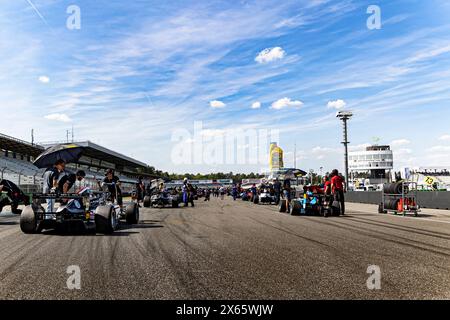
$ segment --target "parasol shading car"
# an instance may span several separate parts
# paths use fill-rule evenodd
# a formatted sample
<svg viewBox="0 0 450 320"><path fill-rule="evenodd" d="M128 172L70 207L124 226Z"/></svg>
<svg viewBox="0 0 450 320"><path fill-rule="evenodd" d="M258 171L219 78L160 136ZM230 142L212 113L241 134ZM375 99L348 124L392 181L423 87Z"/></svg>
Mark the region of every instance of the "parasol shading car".
<svg viewBox="0 0 450 320"><path fill-rule="evenodd" d="M51 147L46 150L41 154L38 157L33 163L36 167L41 168L47 168L53 166L58 160L62 160L68 163L76 163L80 158L84 152L85 148L73 143L68 144L59 144Z"/></svg>

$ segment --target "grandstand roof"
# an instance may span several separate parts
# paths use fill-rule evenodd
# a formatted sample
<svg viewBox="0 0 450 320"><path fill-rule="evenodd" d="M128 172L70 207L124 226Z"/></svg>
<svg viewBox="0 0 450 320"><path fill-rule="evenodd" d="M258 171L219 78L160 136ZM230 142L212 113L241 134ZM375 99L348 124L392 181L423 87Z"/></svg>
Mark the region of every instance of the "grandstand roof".
<svg viewBox="0 0 450 320"><path fill-rule="evenodd" d="M45 148L42 146L34 144L12 137L0 133L0 148L10 151L18 153L35 157L44 151Z"/></svg>
<svg viewBox="0 0 450 320"><path fill-rule="evenodd" d="M106 148L96 144L90 141L83 141L79 142L72 142L85 148L83 155L89 157L96 159L103 160L122 166L136 168L142 168L147 167L147 164Z"/></svg>

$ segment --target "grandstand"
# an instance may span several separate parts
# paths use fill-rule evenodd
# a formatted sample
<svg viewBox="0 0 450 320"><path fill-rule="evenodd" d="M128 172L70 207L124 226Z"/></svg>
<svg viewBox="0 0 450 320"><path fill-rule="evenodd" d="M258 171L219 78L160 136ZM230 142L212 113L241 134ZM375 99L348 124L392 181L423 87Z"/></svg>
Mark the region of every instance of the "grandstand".
<svg viewBox="0 0 450 320"><path fill-rule="evenodd" d="M67 164L67 170L74 172L81 169L85 171L87 175L82 185L97 188L97 181L103 179L105 170L110 168L115 170L123 183L123 188L124 193L130 193L133 189L138 176L143 175L147 180L154 176L138 173L149 166L144 163L101 146L89 141L74 142L75 143L84 147L85 151L78 164ZM41 145L34 144L15 138L6 135L0 134L0 147L1 151L0 162L0 168L1 178L10 180L17 184L26 192L36 192L41 189L42 181L42 176L45 169L39 169L33 165L34 159L46 149L56 143L45 144Z"/></svg>
<svg viewBox="0 0 450 320"><path fill-rule="evenodd" d="M431 177L431 179L433 186L430 186L430 188L442 190L450 190L450 168L446 167L419 167L415 168L408 168L409 174L411 176L411 180L415 181L422 186L426 186L428 178Z"/></svg>

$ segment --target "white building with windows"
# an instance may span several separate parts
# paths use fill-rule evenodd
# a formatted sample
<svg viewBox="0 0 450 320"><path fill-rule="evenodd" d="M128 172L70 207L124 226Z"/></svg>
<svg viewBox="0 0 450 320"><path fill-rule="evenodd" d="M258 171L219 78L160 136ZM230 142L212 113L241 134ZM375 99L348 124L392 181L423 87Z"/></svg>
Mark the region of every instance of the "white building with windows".
<svg viewBox="0 0 450 320"><path fill-rule="evenodd" d="M384 181L385 179L390 177L390 173L393 168L393 153L389 145L374 145L366 148L366 150L360 151L349 152L349 169L352 180L356 177L363 175L375 183L374 180Z"/></svg>

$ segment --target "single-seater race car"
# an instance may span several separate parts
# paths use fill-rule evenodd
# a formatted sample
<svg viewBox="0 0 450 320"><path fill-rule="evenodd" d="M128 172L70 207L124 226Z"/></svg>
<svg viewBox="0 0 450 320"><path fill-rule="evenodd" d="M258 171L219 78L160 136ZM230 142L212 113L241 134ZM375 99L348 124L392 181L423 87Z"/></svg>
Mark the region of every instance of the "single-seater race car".
<svg viewBox="0 0 450 320"><path fill-rule="evenodd" d="M178 194L174 195L167 192L160 192L158 193L152 195L152 196L144 198L144 207L167 207L178 208L180 202Z"/></svg>
<svg viewBox="0 0 450 320"><path fill-rule="evenodd" d="M20 227L23 232L28 234L33 233L38 233L45 229L64 229L69 226L76 225L81 225L87 230L94 231L98 233L110 234L119 228L120 219L125 219L128 224L137 224L139 220L139 208L137 204L133 202L123 210L119 205L112 203L108 192L104 192L94 191L89 188L84 188L75 194L34 194L32 204L26 207L21 214L20 219ZM45 200L50 200L62 202L58 208L52 212L47 213L41 203Z"/></svg>
<svg viewBox="0 0 450 320"><path fill-rule="evenodd" d="M327 217L330 216L340 216L340 207L338 203L334 199L332 195L326 195L323 190L323 189L318 186L305 186L304 189L303 197L295 198L291 200L289 207L289 214L294 215L314 215ZM280 212L286 212L286 201L280 201Z"/></svg>
<svg viewBox="0 0 450 320"><path fill-rule="evenodd" d="M276 198L274 194L270 192L271 191L267 188L265 188L261 190L257 197L254 198L254 203L257 204L276 204Z"/></svg>

